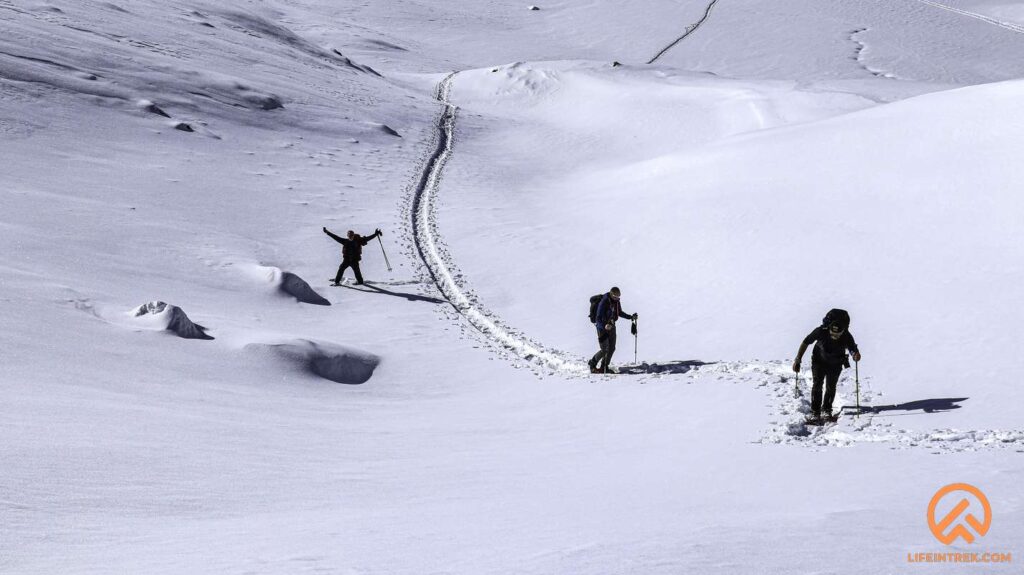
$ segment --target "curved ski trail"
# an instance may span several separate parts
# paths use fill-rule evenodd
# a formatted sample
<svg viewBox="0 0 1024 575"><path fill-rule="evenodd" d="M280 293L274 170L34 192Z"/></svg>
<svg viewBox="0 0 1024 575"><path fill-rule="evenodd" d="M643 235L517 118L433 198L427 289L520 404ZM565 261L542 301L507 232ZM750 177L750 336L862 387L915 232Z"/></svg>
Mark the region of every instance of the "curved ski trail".
<svg viewBox="0 0 1024 575"><path fill-rule="evenodd" d="M445 166L451 156L458 108L449 102L452 84L457 72L452 72L441 81L435 91L435 97L442 105L442 112L438 120L435 146L427 160L422 174L412 193L411 210L412 240L417 253L424 264L431 279L448 303L491 343L529 362L558 371L580 374L587 372L587 366L580 360L562 352L545 348L506 325L492 313L480 305L478 299L461 280L461 276L444 247L436 226L435 199Z"/></svg>

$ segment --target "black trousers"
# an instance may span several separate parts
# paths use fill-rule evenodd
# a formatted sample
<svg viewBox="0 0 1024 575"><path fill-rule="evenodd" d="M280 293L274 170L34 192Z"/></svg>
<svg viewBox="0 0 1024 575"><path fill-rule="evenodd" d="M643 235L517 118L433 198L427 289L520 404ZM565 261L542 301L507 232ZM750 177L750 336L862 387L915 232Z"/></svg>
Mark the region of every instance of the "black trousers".
<svg viewBox="0 0 1024 575"><path fill-rule="evenodd" d="M589 362L591 366L597 367L600 361L600 370L606 372L616 348L616 331L613 324L613 329L606 331L598 330L598 340L600 349Z"/></svg>
<svg viewBox="0 0 1024 575"><path fill-rule="evenodd" d="M843 364L833 365L822 362L812 362L812 378L813 382L811 404L812 411L816 413L821 412L831 413L838 380L843 368ZM824 398L823 395L823 385L824 387Z"/></svg>
<svg viewBox="0 0 1024 575"><path fill-rule="evenodd" d="M340 283L347 268L351 267L354 273L357 283L363 283L363 278L360 269L358 260L354 261L347 260L343 260L337 272L334 282L336 283Z"/></svg>

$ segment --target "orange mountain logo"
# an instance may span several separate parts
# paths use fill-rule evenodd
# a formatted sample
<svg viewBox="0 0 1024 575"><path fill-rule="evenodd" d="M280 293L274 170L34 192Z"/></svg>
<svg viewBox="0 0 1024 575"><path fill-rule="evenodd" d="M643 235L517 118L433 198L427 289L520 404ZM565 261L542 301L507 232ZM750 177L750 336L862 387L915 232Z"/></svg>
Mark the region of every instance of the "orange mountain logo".
<svg viewBox="0 0 1024 575"><path fill-rule="evenodd" d="M927 512L928 525L934 535L942 544L949 545L960 537L968 544L973 543L977 537L983 537L991 526L992 514L990 503L982 491L971 485L964 483L954 483L941 488L930 501ZM956 501L952 508L941 517L936 516L937 509L944 500L948 502L943 508L947 508L948 503ZM974 501L981 506L982 517L980 521L974 513L968 512L972 507L972 502L969 496L973 496Z"/></svg>

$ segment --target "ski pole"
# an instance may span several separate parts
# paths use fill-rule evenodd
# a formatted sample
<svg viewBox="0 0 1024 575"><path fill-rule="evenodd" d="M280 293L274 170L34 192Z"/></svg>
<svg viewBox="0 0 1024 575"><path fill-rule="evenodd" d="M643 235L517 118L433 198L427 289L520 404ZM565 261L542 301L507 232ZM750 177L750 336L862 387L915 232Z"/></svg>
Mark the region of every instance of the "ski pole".
<svg viewBox="0 0 1024 575"><path fill-rule="evenodd" d="M378 239L387 267L388 271L391 273L392 269L389 262L381 239L379 235L378 235L377 239Z"/></svg>
<svg viewBox="0 0 1024 575"><path fill-rule="evenodd" d="M855 380L856 400L857 414L858 418L861 411L859 397L859 361L855 361Z"/></svg>
<svg viewBox="0 0 1024 575"><path fill-rule="evenodd" d="M637 346L638 338L637 319L633 319L631 327L631 331L634 336L634 364L637 364Z"/></svg>

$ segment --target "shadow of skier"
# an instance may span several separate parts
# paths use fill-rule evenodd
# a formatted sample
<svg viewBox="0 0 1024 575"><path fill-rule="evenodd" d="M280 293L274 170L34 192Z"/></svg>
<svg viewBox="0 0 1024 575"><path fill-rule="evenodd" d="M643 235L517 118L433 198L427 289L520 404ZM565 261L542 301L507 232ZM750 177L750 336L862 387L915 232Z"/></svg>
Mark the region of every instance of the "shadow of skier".
<svg viewBox="0 0 1024 575"><path fill-rule="evenodd" d="M661 363L642 363L638 365L633 365L621 366L618 370L618 374L684 374L694 369L707 365L712 365L717 362L705 362L698 360L688 360L684 361L673 361Z"/></svg>
<svg viewBox="0 0 1024 575"><path fill-rule="evenodd" d="M860 414L880 414L885 412L902 411L908 412L920 410L926 413L932 413L948 411L964 407L958 404L969 399L961 396L961 398L938 398L919 400L898 404L875 406L860 406ZM844 409L856 414L856 407L852 406L844 406ZM894 415L907 415L905 414L891 414Z"/></svg>
<svg viewBox="0 0 1024 575"><path fill-rule="evenodd" d="M368 284L364 284L359 286L347 285L341 286L357 291L361 291L365 293L376 293L404 298L410 301L421 301L436 304L447 304L448 302L444 300L432 297L421 295L387 290L376 285Z"/></svg>

